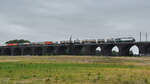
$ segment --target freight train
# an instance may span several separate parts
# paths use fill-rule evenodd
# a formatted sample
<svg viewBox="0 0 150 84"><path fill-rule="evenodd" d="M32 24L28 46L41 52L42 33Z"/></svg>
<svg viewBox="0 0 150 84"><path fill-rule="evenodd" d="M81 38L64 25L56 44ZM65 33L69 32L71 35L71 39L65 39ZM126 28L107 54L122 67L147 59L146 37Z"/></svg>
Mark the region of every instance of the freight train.
<svg viewBox="0 0 150 84"><path fill-rule="evenodd" d="M123 37L121 38L117 38L103 39L96 39L98 40L94 39L86 40L82 40L81 44L82 42L82 44L86 44L99 43L97 44L104 43L118 43L131 42L135 42L136 41L135 38L131 37Z"/></svg>
<svg viewBox="0 0 150 84"><path fill-rule="evenodd" d="M81 40L77 40L79 39L72 41L71 40L56 42L48 41L42 42L38 42L24 43L11 43L5 45L7 46L18 46L33 45L46 45L61 44L94 44L98 43L96 44L107 43L118 43L131 42L135 42L136 41L135 38L131 37L123 37L121 38L117 38L103 39L93 39Z"/></svg>
<svg viewBox="0 0 150 84"><path fill-rule="evenodd" d="M46 41L44 42L37 42L25 43L9 43L5 45L7 46L20 46L33 45L52 45L54 43L51 41Z"/></svg>

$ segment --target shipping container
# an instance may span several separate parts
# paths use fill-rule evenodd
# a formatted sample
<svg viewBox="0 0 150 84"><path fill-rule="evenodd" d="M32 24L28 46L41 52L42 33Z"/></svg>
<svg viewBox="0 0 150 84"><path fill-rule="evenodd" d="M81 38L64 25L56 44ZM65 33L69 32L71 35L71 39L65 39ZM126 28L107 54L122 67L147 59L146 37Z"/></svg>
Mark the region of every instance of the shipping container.
<svg viewBox="0 0 150 84"><path fill-rule="evenodd" d="M46 40L45 45L50 45L54 43L51 41L47 41Z"/></svg>
<svg viewBox="0 0 150 84"><path fill-rule="evenodd" d="M18 43L8 43L7 46L18 46Z"/></svg>

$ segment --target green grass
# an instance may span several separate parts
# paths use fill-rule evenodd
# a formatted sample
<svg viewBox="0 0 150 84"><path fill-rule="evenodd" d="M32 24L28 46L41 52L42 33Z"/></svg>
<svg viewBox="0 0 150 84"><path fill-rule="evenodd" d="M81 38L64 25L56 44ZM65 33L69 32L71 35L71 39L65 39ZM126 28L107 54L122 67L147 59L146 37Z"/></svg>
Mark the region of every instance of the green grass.
<svg viewBox="0 0 150 84"><path fill-rule="evenodd" d="M80 56L75 57L71 56L45 56L37 57L39 56L25 57L17 57L4 56L0 57L0 84L150 84L150 57L100 57Z"/></svg>

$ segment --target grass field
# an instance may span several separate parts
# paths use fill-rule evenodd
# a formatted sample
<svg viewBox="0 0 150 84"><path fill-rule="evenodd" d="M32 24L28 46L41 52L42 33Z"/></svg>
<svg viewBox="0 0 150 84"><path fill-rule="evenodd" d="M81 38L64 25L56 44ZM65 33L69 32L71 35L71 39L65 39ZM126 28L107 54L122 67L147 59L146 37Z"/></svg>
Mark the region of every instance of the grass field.
<svg viewBox="0 0 150 84"><path fill-rule="evenodd" d="M101 57L83 56L1 56L0 59L0 84L150 84L150 57Z"/></svg>

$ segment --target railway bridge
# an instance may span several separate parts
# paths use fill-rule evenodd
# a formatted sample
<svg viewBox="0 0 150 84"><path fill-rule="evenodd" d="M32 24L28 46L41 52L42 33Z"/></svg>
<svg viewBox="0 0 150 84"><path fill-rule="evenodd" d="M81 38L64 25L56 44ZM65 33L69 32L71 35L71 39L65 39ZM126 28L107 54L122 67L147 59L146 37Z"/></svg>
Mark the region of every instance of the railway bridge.
<svg viewBox="0 0 150 84"><path fill-rule="evenodd" d="M32 56L39 55L96 55L96 48L99 47L101 48L101 55L106 56L112 56L112 48L115 46L117 46L119 50L119 51L118 55L121 56L129 56L129 52L131 47L135 45L139 48L139 53L140 55L144 55L146 56L150 55L150 42L122 42L120 43L98 43L82 44L60 44L44 45L26 45L22 46L24 45L16 46L0 46L0 55L5 56L5 55L8 56L19 56L34 55Z"/></svg>

